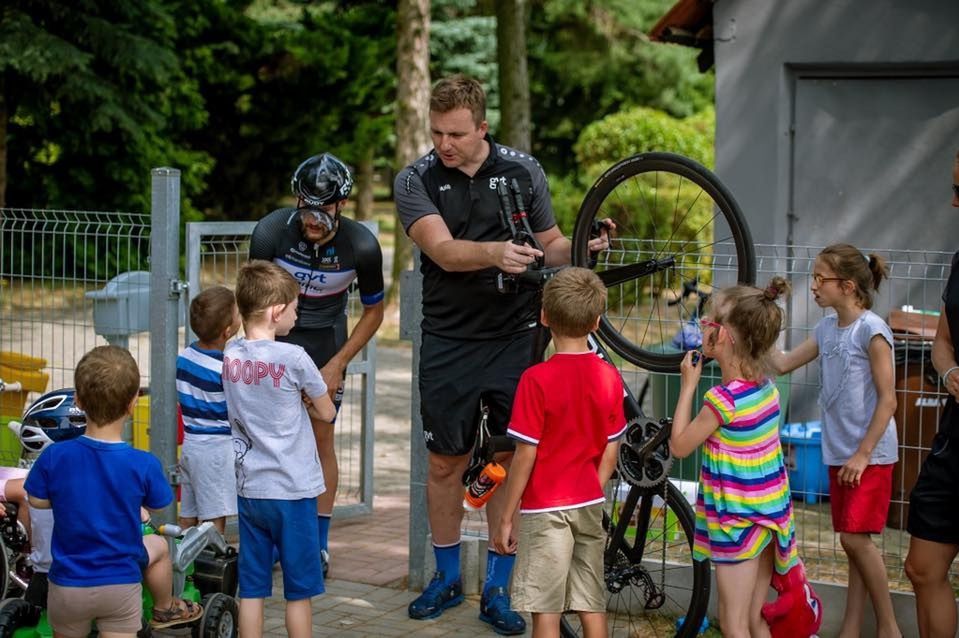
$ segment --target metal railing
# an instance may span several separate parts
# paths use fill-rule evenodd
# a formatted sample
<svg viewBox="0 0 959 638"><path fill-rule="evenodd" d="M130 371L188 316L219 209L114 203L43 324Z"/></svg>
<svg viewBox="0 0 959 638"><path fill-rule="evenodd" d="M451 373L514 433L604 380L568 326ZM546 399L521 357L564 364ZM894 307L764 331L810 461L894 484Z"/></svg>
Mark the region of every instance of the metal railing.
<svg viewBox="0 0 959 638"><path fill-rule="evenodd" d="M907 306L924 318L925 335L895 333L897 410L900 460L895 469L892 501L885 531L873 538L883 555L891 588L895 591L912 591L902 568L910 542L906 527L909 493L938 427L940 412L946 396L932 367L929 352L943 290L949 274L952 254L939 251L863 248L864 254L876 253L885 259L890 273L875 296L873 311L888 321L890 314ZM845 585L848 573L847 558L832 527L827 483L819 480L825 470L821 463L819 440L798 440L782 437L791 473L798 546L812 579ZM757 285L764 285L774 275L784 276L792 282L793 292L785 301L786 323L779 346L788 350L812 334L816 323L829 312L816 306L809 291L810 273L821 246L757 245ZM819 420L819 367L816 361L776 380L784 400L787 425ZM653 374L622 361L619 366L626 382L636 394L650 380L643 407L647 414L656 418L673 415L680 382L677 374ZM677 481L698 479L699 459L696 455L675 462L670 476ZM465 515L462 534L486 538L485 517L483 511ZM411 535L411 574L422 569L421 551L413 559L413 540ZM659 339L682 324L679 319L660 327ZM953 582L959 582L959 567L955 563L951 572ZM425 517L425 502L412 501L414 516L421 505Z"/></svg>
<svg viewBox="0 0 959 638"><path fill-rule="evenodd" d="M0 401L0 450L7 456L19 456L20 444L4 425L6 421L19 418L25 406L42 392L73 386L73 368L85 352L105 342L106 337L96 333L93 320L95 297L112 280L123 273L141 271L145 266L149 255L150 215L125 212L16 209L0 209L0 374L7 381L24 380L24 392L4 394ZM127 334L126 345L138 364L143 388L150 384L150 343L147 333Z"/></svg>
<svg viewBox="0 0 959 638"><path fill-rule="evenodd" d="M145 395L135 413L127 439L160 455L172 472L167 445L175 445L175 399L170 400L151 379L159 368L170 395L173 390L173 372L178 351L189 342L184 326L189 292L215 282L234 286L237 267L246 259L252 222L217 224L188 224L187 277L191 287L179 283L178 175L171 169L154 169L154 214L117 212L20 209L0 208L0 379L25 381L24 391L0 396L0 456L17 458L20 444L5 426L6 421L19 418L25 406L44 392L73 385L73 370L82 355L97 345L112 343L128 348L138 363ZM344 403L337 420L336 445L341 470L336 515L346 516L371 512L373 495L373 450L376 343L374 338L348 368ZM357 294L351 294L347 311L350 318L358 317L362 309ZM104 324L104 311L113 312L132 325L117 329L115 318ZM178 317L160 317L167 307ZM154 280L160 280L162 290L151 290ZM150 226L155 219L170 222ZM172 340L159 333L172 333Z"/></svg>

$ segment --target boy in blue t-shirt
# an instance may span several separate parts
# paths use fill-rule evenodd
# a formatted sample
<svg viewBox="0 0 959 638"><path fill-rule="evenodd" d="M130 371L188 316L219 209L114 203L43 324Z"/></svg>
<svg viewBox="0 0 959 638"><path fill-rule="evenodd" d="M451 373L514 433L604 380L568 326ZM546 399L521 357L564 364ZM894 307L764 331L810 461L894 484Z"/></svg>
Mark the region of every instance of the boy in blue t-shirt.
<svg viewBox="0 0 959 638"><path fill-rule="evenodd" d="M114 346L98 346L82 357L74 373L76 407L86 412L87 428L84 436L48 447L35 462L24 485L32 507L53 510L55 520L51 544L53 560L49 573L48 611L50 623L58 637L87 637L95 620L100 633L134 637L141 628L141 582L144 570L151 561L141 533L141 507L157 510L171 503L173 496L158 459L125 443L121 437L123 422L132 414L139 391L140 374L130 352ZM192 620L202 615L202 607L169 597L169 610L158 604L154 614L155 627Z"/></svg>
<svg viewBox="0 0 959 638"><path fill-rule="evenodd" d="M246 335L229 343L224 351L223 384L235 449L240 541L239 570L239 630L243 638L257 638L262 635L265 598L272 596L273 549L277 547L283 574L287 634L292 638L310 638L312 634L311 598L324 592L315 499L326 490L310 418L331 422L337 413L318 368L301 346L275 341L275 337L287 334L296 322L299 285L287 271L272 262L254 259L240 268L236 289L236 298Z"/></svg>

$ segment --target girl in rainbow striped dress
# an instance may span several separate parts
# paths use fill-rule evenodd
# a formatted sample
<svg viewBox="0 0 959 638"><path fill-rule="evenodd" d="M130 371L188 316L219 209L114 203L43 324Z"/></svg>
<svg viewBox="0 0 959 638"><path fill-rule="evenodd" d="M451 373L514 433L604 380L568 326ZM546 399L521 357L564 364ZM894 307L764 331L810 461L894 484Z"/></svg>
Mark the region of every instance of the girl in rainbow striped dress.
<svg viewBox="0 0 959 638"><path fill-rule="evenodd" d="M703 443L703 460L696 506L695 560L711 559L716 568L720 623L724 636L769 636L769 629L760 612L770 587L773 570L783 575L798 563L789 488L779 437L781 414L778 389L767 374L769 358L783 324L783 313L775 301L790 288L785 279L776 276L765 290L741 285L720 291L712 297L711 316L700 319L703 330L703 354L716 360L722 372L722 382L705 393L703 410L692 419L691 408L702 369L697 352L688 353L681 366L681 387L673 421L670 444L673 455L684 458Z"/></svg>

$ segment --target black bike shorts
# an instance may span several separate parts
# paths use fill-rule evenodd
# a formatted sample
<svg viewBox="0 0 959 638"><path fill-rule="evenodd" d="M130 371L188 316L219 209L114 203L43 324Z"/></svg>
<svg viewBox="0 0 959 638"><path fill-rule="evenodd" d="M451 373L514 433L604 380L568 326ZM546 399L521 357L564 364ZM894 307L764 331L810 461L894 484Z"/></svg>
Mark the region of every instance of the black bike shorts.
<svg viewBox="0 0 959 638"><path fill-rule="evenodd" d="M941 428L933 440L931 451L922 465L918 478L909 498L909 508L907 529L910 534L921 539L946 544L959 544L959 469L959 439ZM950 401L943 415L943 425L947 425L947 419L957 416L954 402Z"/></svg>
<svg viewBox="0 0 959 638"><path fill-rule="evenodd" d="M421 409L426 447L433 453L452 456L469 454L475 443L479 419L479 403L481 396L490 411L488 423L490 435L505 435L510 416L514 394L521 374L530 365L535 331L527 331L510 337L496 340L466 340L450 339L424 333L420 355L420 377Z"/></svg>
<svg viewBox="0 0 959 638"><path fill-rule="evenodd" d="M288 335L275 337L277 341L299 345L305 349L318 368L322 368L340 349L347 339L347 333L346 316L343 314L342 321L337 321L336 325L325 328L308 329L294 328Z"/></svg>
<svg viewBox="0 0 959 638"><path fill-rule="evenodd" d="M285 336L277 336L276 340L301 346L320 369L338 352L347 339L345 314L342 323L327 328L311 329L295 329ZM334 399L334 405L338 413L342 402L343 392L337 392ZM343 379L347 376L344 368Z"/></svg>

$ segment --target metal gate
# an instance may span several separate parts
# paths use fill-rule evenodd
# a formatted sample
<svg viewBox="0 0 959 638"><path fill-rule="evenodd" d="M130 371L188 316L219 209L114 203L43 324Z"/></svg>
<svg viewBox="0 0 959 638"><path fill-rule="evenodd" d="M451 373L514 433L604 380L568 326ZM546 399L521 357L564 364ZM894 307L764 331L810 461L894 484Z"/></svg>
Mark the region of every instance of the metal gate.
<svg viewBox="0 0 959 638"><path fill-rule="evenodd" d="M340 472L337 500L334 511L336 517L366 514L372 512L373 492L374 400L376 351L375 336L348 366L343 403L337 419L335 429L335 443ZM219 284L234 288L239 267L247 260L250 236L256 222L202 222L187 224L186 265L187 297L208 286ZM362 307L357 292L351 292L347 308L348 319L352 322L359 317ZM184 347L194 339L185 320L186 329ZM375 235L378 231L375 222L363 222ZM184 305L189 308L189 297Z"/></svg>

